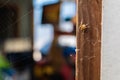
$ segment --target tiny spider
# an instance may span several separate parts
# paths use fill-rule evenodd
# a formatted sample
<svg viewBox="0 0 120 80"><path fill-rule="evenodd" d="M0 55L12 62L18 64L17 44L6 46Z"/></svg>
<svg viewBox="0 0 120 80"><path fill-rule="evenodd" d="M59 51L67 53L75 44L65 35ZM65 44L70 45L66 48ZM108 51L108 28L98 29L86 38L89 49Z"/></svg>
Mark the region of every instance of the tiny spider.
<svg viewBox="0 0 120 80"><path fill-rule="evenodd" d="M88 28L87 25L89 24L83 24L83 21L81 21L81 23L79 27L80 30L82 31L87 29Z"/></svg>

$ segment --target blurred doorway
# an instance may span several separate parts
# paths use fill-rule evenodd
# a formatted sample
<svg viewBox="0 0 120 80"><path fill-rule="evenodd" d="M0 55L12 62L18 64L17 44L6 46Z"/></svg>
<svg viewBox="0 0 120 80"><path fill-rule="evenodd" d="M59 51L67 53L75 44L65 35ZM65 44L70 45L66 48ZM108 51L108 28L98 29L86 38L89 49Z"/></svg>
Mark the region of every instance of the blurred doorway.
<svg viewBox="0 0 120 80"><path fill-rule="evenodd" d="M76 26L73 20L75 16L76 12L76 4L74 0L69 1L69 0L64 1L54 0L34 0L33 4L34 6L34 53L34 57L33 57L35 62L34 71L34 77L36 80L39 79L44 80L46 75L47 75L47 80L74 80L75 72L75 55L76 41L75 30L75 26ZM43 71L45 70L46 72Z"/></svg>

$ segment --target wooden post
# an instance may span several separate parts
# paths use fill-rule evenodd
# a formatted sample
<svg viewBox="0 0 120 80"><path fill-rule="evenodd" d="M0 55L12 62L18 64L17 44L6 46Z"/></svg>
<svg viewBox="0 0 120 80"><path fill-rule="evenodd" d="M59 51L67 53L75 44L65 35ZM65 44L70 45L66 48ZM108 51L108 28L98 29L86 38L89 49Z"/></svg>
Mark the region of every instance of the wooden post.
<svg viewBox="0 0 120 80"><path fill-rule="evenodd" d="M77 26L76 31L77 41L76 58L76 80L100 80L100 61L101 45L101 19L102 15L101 17L102 10L101 9L102 5L101 7L102 3L102 0L77 0Z"/></svg>

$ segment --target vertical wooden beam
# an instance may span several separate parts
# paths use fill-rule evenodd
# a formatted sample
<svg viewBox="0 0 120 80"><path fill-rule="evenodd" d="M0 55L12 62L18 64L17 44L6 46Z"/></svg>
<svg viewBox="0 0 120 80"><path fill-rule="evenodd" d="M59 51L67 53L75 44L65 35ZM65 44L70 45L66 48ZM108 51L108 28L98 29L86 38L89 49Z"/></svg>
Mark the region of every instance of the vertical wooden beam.
<svg viewBox="0 0 120 80"><path fill-rule="evenodd" d="M101 19L102 15L101 17L102 9L101 11L102 4L102 0L77 0L77 26L76 31L77 41L76 58L76 80L100 80L100 61L101 45ZM82 29L84 30L80 29L80 25L84 25L88 28Z"/></svg>

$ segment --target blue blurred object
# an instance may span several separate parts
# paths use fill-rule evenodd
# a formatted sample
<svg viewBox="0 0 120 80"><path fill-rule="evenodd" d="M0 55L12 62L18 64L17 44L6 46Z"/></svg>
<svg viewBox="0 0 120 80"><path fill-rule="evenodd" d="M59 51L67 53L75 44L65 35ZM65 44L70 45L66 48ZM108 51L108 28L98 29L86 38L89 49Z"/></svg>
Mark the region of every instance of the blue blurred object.
<svg viewBox="0 0 120 80"><path fill-rule="evenodd" d="M9 76L13 76L15 74L15 70L14 70L10 68L4 68L3 67L2 72L8 75Z"/></svg>
<svg viewBox="0 0 120 80"><path fill-rule="evenodd" d="M76 3L74 2L68 2L66 1L62 3L61 6L61 12L60 10L61 13L60 14L62 15L60 16L62 20L68 20L72 18L76 15Z"/></svg>
<svg viewBox="0 0 120 80"><path fill-rule="evenodd" d="M66 57L70 56L71 54L75 55L76 54L75 49L77 48L73 47L63 47L63 56Z"/></svg>
<svg viewBox="0 0 120 80"><path fill-rule="evenodd" d="M48 54L49 51L52 44L53 43L49 42L44 46L43 46L41 50L39 51L43 52L41 53L45 55Z"/></svg>
<svg viewBox="0 0 120 80"><path fill-rule="evenodd" d="M59 2L59 0L33 0L33 4L34 6L38 5L42 6L40 5L52 4Z"/></svg>

